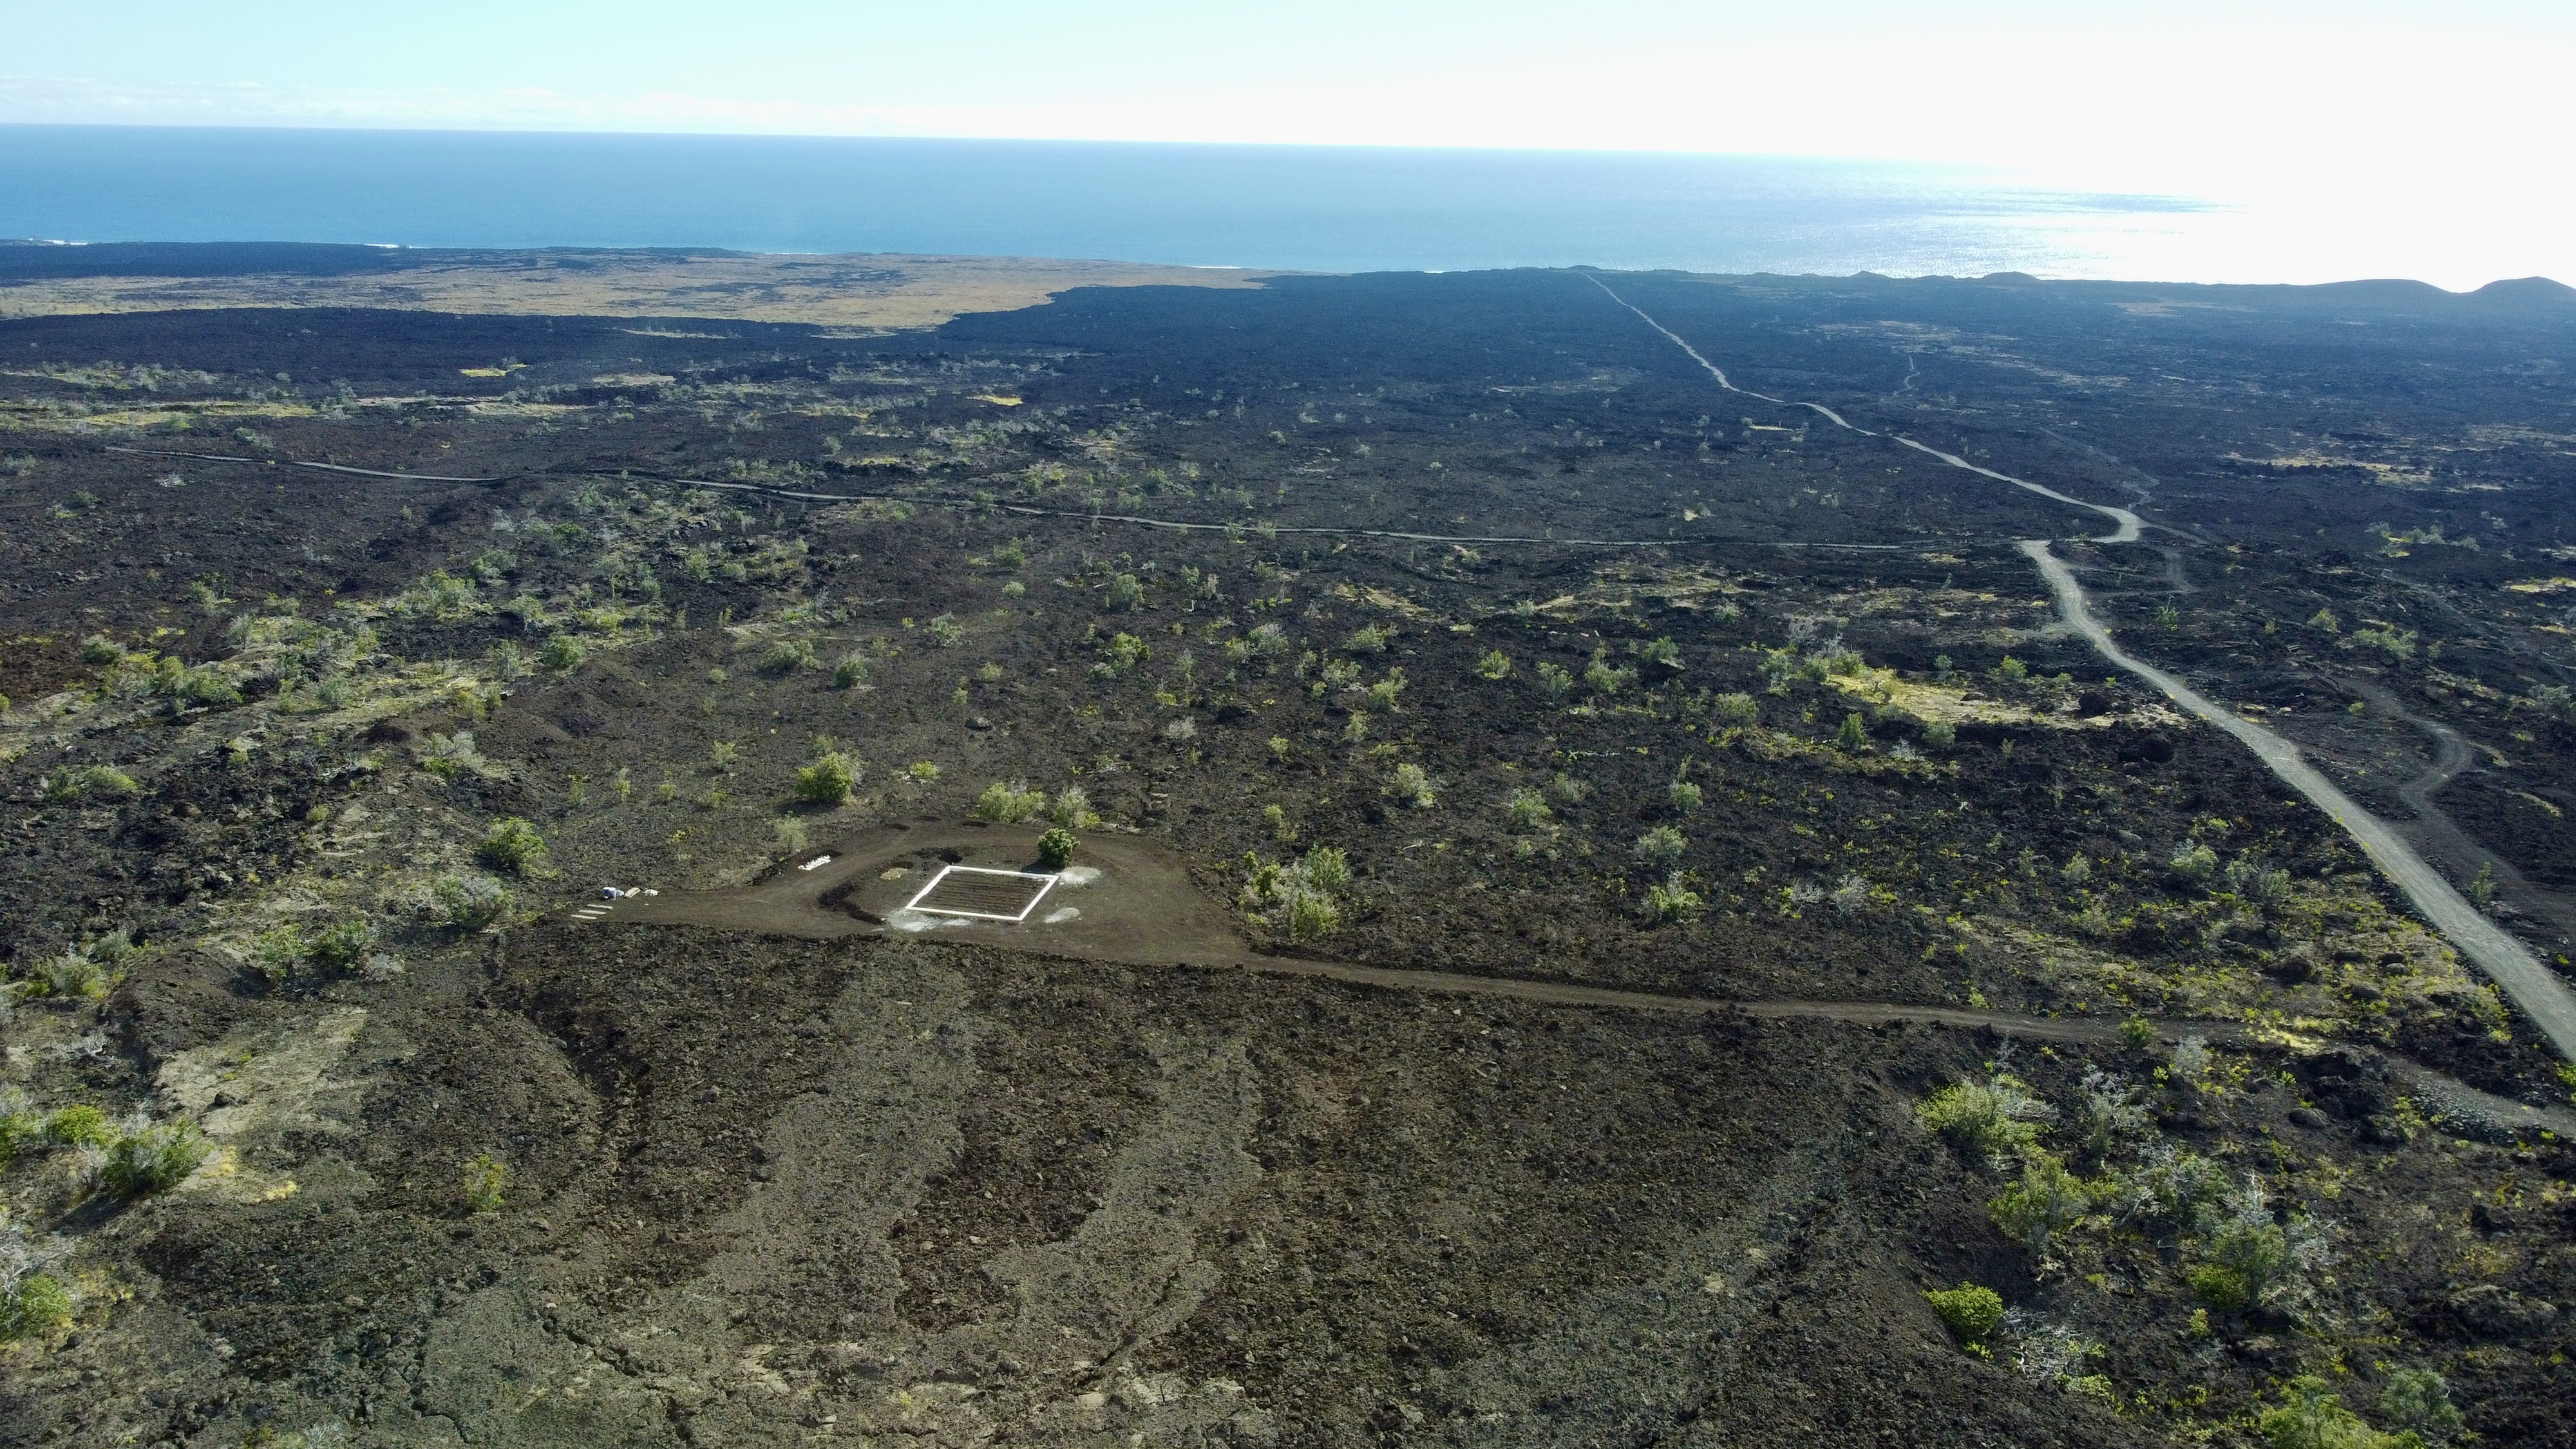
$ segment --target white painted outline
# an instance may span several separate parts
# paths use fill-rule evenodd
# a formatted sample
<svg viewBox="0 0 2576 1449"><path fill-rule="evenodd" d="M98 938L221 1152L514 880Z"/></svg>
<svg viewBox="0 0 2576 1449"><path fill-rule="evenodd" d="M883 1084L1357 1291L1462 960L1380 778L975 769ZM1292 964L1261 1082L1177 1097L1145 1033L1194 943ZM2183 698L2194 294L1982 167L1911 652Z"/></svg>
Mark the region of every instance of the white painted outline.
<svg viewBox="0 0 2576 1449"><path fill-rule="evenodd" d="M1016 923L1024 922L1057 882L1057 875L965 866L948 864L915 894L903 909L921 914L1001 921ZM920 903L935 891L953 873L969 873L1043 882L1021 912L1015 915L923 907Z"/></svg>

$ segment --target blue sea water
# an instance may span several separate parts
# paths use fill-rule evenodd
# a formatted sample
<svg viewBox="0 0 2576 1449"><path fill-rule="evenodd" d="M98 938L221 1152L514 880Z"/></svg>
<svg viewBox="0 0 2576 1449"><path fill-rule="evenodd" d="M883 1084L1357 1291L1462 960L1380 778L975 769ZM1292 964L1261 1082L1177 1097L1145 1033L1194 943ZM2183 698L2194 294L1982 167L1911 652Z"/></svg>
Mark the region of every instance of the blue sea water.
<svg viewBox="0 0 2576 1449"><path fill-rule="evenodd" d="M2142 275L2134 259L2213 209L2185 197L2069 194L1965 169L1740 156L737 136L0 125L0 236L91 241L329 241L438 247L689 246L772 252L894 252L1071 257L1342 272L1568 265L1787 273Z"/></svg>

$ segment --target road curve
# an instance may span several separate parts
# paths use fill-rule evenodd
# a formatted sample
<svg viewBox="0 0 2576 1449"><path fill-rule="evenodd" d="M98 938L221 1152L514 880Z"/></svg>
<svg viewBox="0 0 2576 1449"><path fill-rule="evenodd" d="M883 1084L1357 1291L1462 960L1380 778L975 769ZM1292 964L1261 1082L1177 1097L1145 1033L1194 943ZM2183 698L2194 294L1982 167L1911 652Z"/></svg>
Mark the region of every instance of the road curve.
<svg viewBox="0 0 2576 1449"><path fill-rule="evenodd" d="M2283 737L2209 701L2177 677L2128 655L2092 615L2082 586L2045 540L2020 540L2015 546L2033 561L2054 592L2063 621L2085 637L2107 661L2153 685L2175 703L2242 742L2277 775L2342 826L2421 914L2509 997L2565 1060L2576 1061L2576 994L2533 954L2466 900L2389 826L2344 794ZM1736 387L1713 362L1591 274L1585 273L1602 291L1688 354L1726 390L1781 405L1807 407L1855 433L1886 438L1958 468L2105 515L2116 529L2095 542L2129 542L2139 538L2140 520L2128 510L2073 498L2050 488L1989 469L1908 438L1857 427L1821 405L1781 399Z"/></svg>
<svg viewBox="0 0 2576 1449"><path fill-rule="evenodd" d="M2562 1056L2576 1062L2576 995L2528 949L2468 902L2387 824L2348 797L2283 737L2209 701L2177 677L2126 654L2090 612L2081 585L2042 540L2019 543L2054 590L2062 614L2107 660L2154 685L2175 703L2240 740L2280 777L2343 827L2418 910L2515 1002Z"/></svg>

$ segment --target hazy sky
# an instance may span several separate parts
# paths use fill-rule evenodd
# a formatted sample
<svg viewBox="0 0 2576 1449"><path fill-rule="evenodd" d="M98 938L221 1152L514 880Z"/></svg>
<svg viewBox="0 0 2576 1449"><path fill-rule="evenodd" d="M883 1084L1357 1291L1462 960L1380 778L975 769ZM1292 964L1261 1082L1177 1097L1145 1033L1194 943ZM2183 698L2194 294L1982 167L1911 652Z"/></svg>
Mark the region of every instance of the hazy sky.
<svg viewBox="0 0 2576 1449"><path fill-rule="evenodd" d="M981 4L467 0L401 6L280 0L130 0L110 6L0 0L0 120L724 131L1722 151L1960 162L2008 167L2074 186L2170 191L2339 217L2436 246L2445 230L2482 228L2487 240L2576 232L2567 179L2576 132L2576 0L2234 0L2117 4L1852 0L1617 0L1594 4L1313 0L1294 6L986 0Z"/></svg>

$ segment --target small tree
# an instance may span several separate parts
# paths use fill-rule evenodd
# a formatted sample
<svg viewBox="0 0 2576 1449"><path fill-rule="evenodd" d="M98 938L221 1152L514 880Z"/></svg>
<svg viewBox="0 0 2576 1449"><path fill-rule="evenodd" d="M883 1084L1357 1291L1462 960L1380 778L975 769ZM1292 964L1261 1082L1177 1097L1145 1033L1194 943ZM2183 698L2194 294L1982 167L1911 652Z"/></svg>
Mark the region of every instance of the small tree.
<svg viewBox="0 0 2576 1449"><path fill-rule="evenodd" d="M1857 712L1847 713L1838 732L1836 742L1838 748L1848 753L1856 753L1866 748L1870 740L1862 716Z"/></svg>
<svg viewBox="0 0 2576 1449"><path fill-rule="evenodd" d="M1048 830L1040 836L1037 847L1040 860L1050 870L1062 870L1069 864L1078 846L1078 839L1072 831L1059 826Z"/></svg>

